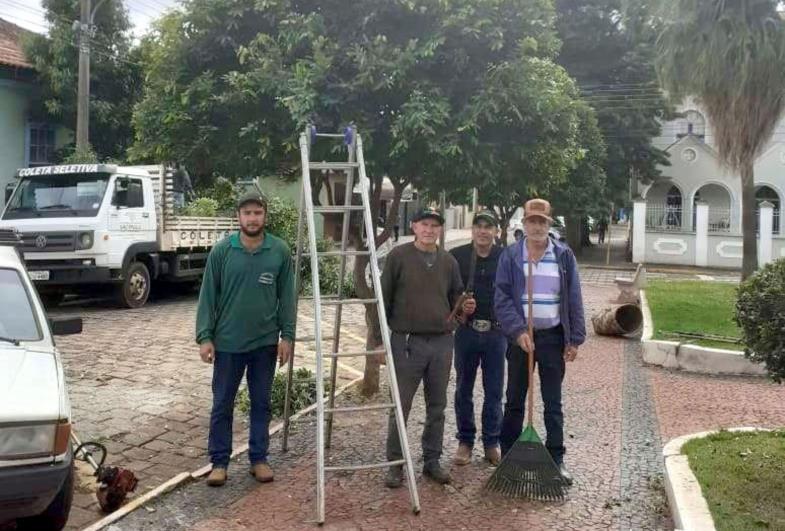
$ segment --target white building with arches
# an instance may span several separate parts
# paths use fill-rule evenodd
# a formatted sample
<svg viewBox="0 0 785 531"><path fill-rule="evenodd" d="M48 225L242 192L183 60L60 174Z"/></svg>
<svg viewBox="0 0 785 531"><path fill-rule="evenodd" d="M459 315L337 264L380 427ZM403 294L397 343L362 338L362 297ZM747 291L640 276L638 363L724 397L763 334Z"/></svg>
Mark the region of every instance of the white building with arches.
<svg viewBox="0 0 785 531"><path fill-rule="evenodd" d="M638 184L638 198L635 202L633 261L736 268L741 266L741 177L722 163L715 148L713 132L700 107L690 100L681 108L682 118L663 124L662 135L654 140L655 145L669 153L671 165L661 167L662 179L649 185ZM758 204L759 260L764 262L785 256L785 227L781 212L785 198L785 119L778 126L771 141L756 161L754 169Z"/></svg>

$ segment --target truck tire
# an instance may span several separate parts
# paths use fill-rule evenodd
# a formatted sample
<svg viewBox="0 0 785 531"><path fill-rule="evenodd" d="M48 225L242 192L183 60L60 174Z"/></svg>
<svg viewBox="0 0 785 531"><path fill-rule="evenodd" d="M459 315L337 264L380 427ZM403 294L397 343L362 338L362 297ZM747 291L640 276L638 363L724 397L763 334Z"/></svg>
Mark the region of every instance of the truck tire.
<svg viewBox="0 0 785 531"><path fill-rule="evenodd" d="M69 516L73 498L74 482L74 466L72 462L67 475L58 493L43 513L35 516L18 520L16 525L17 531L61 531L65 526Z"/></svg>
<svg viewBox="0 0 785 531"><path fill-rule="evenodd" d="M123 276L123 282L118 288L116 297L119 304L123 307L132 309L142 307L147 301L150 293L151 283L150 274L148 268L143 262L136 261L130 263Z"/></svg>

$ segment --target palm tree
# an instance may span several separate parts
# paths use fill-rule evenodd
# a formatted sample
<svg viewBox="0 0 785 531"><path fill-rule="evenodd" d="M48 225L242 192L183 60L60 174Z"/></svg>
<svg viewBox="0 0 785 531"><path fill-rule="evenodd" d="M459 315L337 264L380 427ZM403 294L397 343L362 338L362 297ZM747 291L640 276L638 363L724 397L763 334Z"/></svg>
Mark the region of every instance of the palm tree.
<svg viewBox="0 0 785 531"><path fill-rule="evenodd" d="M743 279L753 274L757 267L757 248L755 218L754 162L768 143L785 107L785 23L777 11L778 0L668 0L668 22L665 23L657 41L657 71L663 86L675 101L682 101L685 96L693 96L701 103L711 121L720 158L735 172L740 173L742 186Z"/></svg>

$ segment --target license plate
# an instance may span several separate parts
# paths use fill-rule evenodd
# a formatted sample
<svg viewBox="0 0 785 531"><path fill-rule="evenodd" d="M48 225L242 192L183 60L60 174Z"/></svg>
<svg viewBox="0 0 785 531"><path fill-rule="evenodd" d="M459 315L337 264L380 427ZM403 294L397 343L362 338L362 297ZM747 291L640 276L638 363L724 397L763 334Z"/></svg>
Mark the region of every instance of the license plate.
<svg viewBox="0 0 785 531"><path fill-rule="evenodd" d="M28 273L31 280L38 281L45 281L49 280L50 276L50 271L42 270L35 271L29 271Z"/></svg>

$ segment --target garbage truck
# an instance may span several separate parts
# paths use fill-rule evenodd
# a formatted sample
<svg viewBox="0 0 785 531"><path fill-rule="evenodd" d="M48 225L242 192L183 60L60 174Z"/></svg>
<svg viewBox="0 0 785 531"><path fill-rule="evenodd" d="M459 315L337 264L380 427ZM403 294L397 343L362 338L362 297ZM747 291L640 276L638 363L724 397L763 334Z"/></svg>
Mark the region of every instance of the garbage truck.
<svg viewBox="0 0 785 531"><path fill-rule="evenodd" d="M15 184L0 217L0 229L12 229L19 235L27 269L42 298L50 304L58 303L68 293L94 293L97 289L110 290L120 306L137 309L146 303L152 288L161 282L190 283L200 280L210 248L237 227L235 217L199 217L178 215L183 196L176 188L176 170L163 165L125 166L106 164L67 164L24 168L17 171Z"/></svg>

